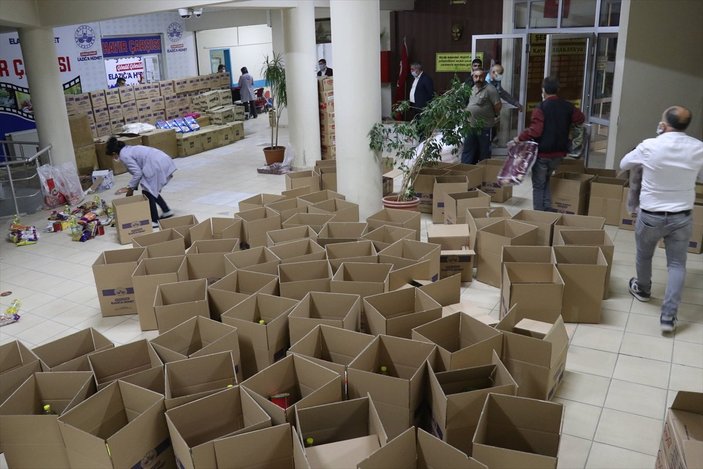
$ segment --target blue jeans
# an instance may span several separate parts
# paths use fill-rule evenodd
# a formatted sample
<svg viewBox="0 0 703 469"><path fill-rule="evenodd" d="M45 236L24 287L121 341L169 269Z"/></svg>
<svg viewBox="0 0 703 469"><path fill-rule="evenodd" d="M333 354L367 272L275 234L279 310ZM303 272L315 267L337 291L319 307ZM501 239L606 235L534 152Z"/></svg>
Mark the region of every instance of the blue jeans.
<svg viewBox="0 0 703 469"><path fill-rule="evenodd" d="M489 159L491 155L491 128L485 128L477 132L470 131L464 140L461 158L461 163L468 164L475 164L482 160Z"/></svg>
<svg viewBox="0 0 703 469"><path fill-rule="evenodd" d="M550 179L551 175L561 163L562 158L539 158L538 156L532 168L533 204L533 210L545 211L551 208L551 202Z"/></svg>
<svg viewBox="0 0 703 469"><path fill-rule="evenodd" d="M636 265L638 286L645 292L651 291L652 259L657 244L660 239L664 239L667 262L668 278L664 299L661 310L662 318L672 319L676 317L677 312L685 282L687 250L692 231L692 217L690 213L667 215L652 214L640 211L637 217L635 230L636 244Z"/></svg>

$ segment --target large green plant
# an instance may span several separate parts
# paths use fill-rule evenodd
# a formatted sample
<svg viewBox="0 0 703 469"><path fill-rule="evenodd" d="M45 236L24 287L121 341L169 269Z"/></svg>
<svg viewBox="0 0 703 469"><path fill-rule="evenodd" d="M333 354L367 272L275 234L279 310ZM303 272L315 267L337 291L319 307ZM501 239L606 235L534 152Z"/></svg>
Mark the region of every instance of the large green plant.
<svg viewBox="0 0 703 469"><path fill-rule="evenodd" d="M266 56L261 73L270 89L275 111L275 115L274 124L271 128L271 148L278 148L279 123L282 111L287 105L287 96L286 85L285 66L282 55L274 52L272 57Z"/></svg>
<svg viewBox="0 0 703 469"><path fill-rule="evenodd" d="M472 126L469 121L470 115L467 106L471 92L471 87L463 83L455 76L451 84L451 88L441 95L436 95L421 112L412 121L399 123L375 123L369 133L369 147L376 152L386 152L393 155L395 167L401 170L403 174L401 189L397 196L400 201L415 198L414 183L422 168L434 166L441 161L441 153L443 146L452 146L452 154L458 154L464 138L470 132L476 132L482 127L482 123ZM395 111L403 113L410 109L410 101L404 101L395 106ZM418 152L418 143L423 145Z"/></svg>

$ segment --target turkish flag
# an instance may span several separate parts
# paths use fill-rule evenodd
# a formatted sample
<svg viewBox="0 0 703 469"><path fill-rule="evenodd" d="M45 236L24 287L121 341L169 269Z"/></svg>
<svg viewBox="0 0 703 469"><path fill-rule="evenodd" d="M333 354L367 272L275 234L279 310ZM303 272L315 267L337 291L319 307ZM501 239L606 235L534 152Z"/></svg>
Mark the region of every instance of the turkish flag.
<svg viewBox="0 0 703 469"><path fill-rule="evenodd" d="M395 99L394 102L396 103L405 100L405 92L407 75L409 74L408 52L407 48L406 39L403 37L403 41L398 79L396 85ZM396 113L396 119L399 120L403 118Z"/></svg>

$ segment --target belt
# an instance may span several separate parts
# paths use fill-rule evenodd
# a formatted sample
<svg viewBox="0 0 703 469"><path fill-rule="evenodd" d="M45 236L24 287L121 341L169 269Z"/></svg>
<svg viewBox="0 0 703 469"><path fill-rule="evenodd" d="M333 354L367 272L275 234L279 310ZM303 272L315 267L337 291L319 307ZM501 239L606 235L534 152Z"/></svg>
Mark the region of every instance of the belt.
<svg viewBox="0 0 703 469"><path fill-rule="evenodd" d="M643 209L639 209L643 212L652 215L666 216L675 215L683 215L687 216L691 214L691 210L687 210L674 212L660 211L651 211Z"/></svg>

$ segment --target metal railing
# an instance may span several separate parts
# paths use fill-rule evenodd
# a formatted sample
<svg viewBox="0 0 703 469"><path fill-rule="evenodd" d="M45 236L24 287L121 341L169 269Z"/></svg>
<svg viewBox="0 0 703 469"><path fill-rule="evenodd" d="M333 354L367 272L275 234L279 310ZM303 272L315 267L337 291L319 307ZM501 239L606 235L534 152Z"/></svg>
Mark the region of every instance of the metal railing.
<svg viewBox="0 0 703 469"><path fill-rule="evenodd" d="M51 153L52 145L39 149L39 142L21 141L0 140L0 144L4 151L4 161L0 161L0 171L6 172L15 210L15 214L19 216L20 212L19 208L18 199L34 197L41 192L41 183L39 180L38 169L41 165L43 156L47 158L50 165L52 161ZM25 183L29 186L36 186L37 190L29 194L21 195L17 195L16 185L20 183ZM26 157L24 149L24 145L31 145L38 149L32 156ZM31 168L29 176L19 177L13 176L13 168L16 176L18 172L26 172ZM6 181L0 180L0 185Z"/></svg>

